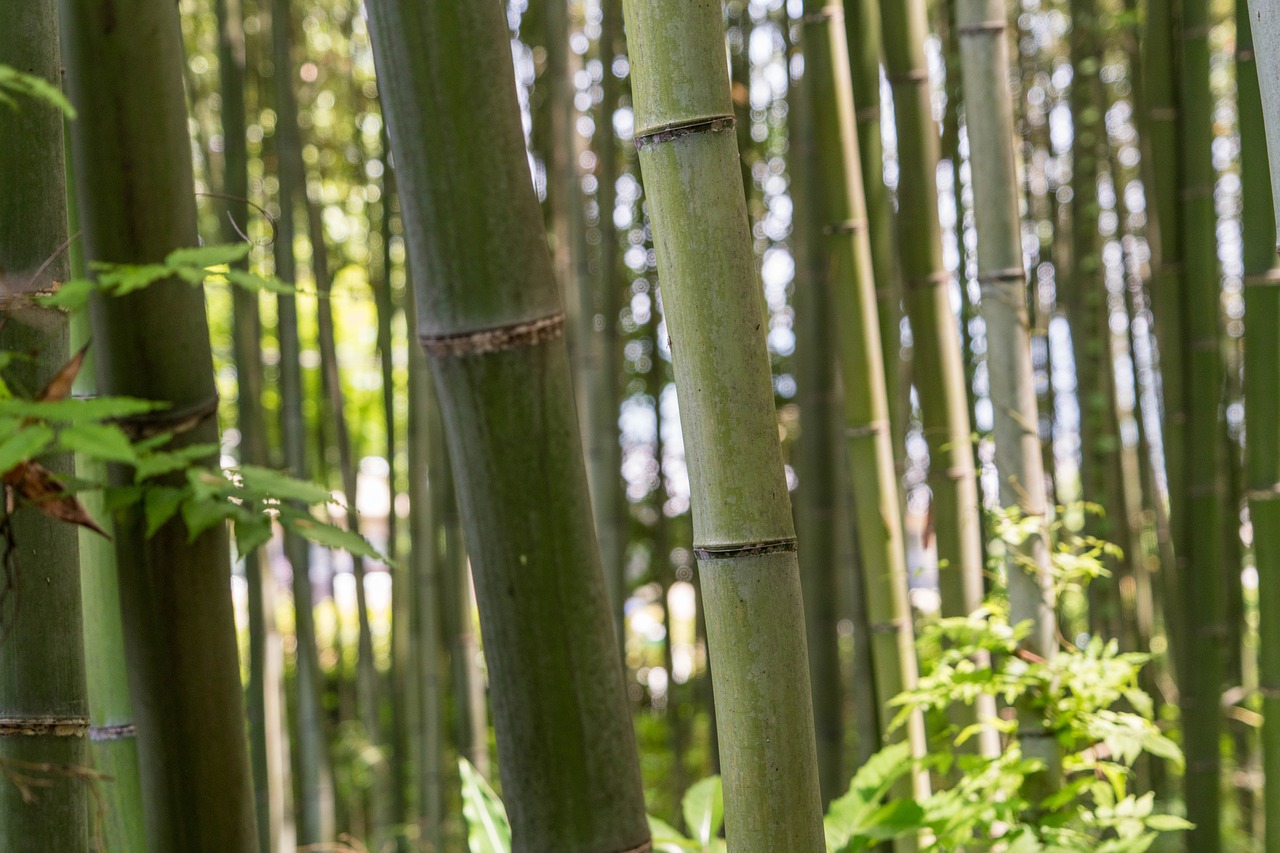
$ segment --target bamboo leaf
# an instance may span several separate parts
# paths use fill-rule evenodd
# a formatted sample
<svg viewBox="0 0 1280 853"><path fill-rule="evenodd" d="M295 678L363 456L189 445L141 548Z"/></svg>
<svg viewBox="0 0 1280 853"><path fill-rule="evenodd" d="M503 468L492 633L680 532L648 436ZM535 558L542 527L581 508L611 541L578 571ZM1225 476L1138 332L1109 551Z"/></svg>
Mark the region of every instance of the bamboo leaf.
<svg viewBox="0 0 1280 853"><path fill-rule="evenodd" d="M253 247L248 243L236 243L238 244L216 245L177 249L169 253L165 260L165 265L173 269L182 267L204 269L210 267L232 264L245 259Z"/></svg>
<svg viewBox="0 0 1280 853"><path fill-rule="evenodd" d="M0 93L7 92L23 94L46 103L58 109L69 119L75 119L76 115L74 108L59 89L41 77L21 72L7 65L0 65ZM3 95L0 100L11 108L20 110L20 105L11 97Z"/></svg>
<svg viewBox="0 0 1280 853"><path fill-rule="evenodd" d="M110 424L84 423L63 427L58 434L59 445L69 451L80 453L98 460L110 462L133 463L137 458L137 454L125 433L120 428Z"/></svg>
<svg viewBox="0 0 1280 853"><path fill-rule="evenodd" d="M689 788L682 801L682 812L687 826L693 839L706 847L717 836L723 822L723 790L721 778L717 775L702 779Z"/></svg>
<svg viewBox="0 0 1280 853"><path fill-rule="evenodd" d="M468 825L468 841L470 853L511 853L511 834L506 812L500 800L480 774L468 760L460 756L458 760L462 784L463 813Z"/></svg>
<svg viewBox="0 0 1280 853"><path fill-rule="evenodd" d="M649 814L648 820L653 848L656 853L683 853L701 850L701 845L682 836L676 829L660 819Z"/></svg>

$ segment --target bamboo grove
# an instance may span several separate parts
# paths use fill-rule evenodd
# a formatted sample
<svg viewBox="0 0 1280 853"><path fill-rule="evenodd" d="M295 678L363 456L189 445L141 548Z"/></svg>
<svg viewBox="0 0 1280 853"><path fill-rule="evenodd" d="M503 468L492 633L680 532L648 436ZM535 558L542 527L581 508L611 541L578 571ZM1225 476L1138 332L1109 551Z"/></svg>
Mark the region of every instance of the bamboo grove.
<svg viewBox="0 0 1280 853"><path fill-rule="evenodd" d="M0 5L0 843L4 851L569 851L1280 851L1280 237L1280 2L1265 0L35 0Z"/></svg>

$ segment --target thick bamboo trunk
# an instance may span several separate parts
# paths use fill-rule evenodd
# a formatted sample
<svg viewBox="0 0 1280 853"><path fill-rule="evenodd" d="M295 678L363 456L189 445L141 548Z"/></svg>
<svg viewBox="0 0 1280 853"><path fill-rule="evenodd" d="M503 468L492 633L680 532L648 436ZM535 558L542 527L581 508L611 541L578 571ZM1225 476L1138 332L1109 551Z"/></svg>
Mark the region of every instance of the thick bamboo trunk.
<svg viewBox="0 0 1280 853"><path fill-rule="evenodd" d="M1038 428L1039 421L1031 359L1027 283L1023 262L1017 154L1012 102L1008 88L1010 73L1006 24L1009 15L1004 0L958 0L956 21L963 78L977 236L977 273L982 290L981 309L986 326L989 382L1001 507L1015 508L1029 523L1022 541L1004 541L1010 622L1030 621L1033 627L1024 644L1033 654L1049 660L1056 650L1056 624L1049 559L1048 512ZM1019 734L1023 755L1043 761L1047 770L1034 779L1040 795L1058 790L1061 758L1053 735L1045 731L1039 711L1019 708L1024 725Z"/></svg>
<svg viewBox="0 0 1280 853"><path fill-rule="evenodd" d="M5 579L0 598L0 822L0 848L17 853L76 853L88 849L89 779L77 771L88 763L87 735L89 727L84 648L78 634L81 617L80 547L76 525L48 516L35 506L14 505L5 485L4 542L0 547ZM67 236L66 186L63 159L63 118L56 106L29 96L18 96L15 103L0 106L0 301L4 323L0 330L0 351L35 356L30 360L18 360L4 372L7 384L35 393L57 374L69 357L69 319L65 310L30 306L30 291L49 293L67 278L68 264L63 251ZM61 84L57 15L54 0L36 0L0 7L0 64L31 74L56 88ZM41 463L61 477L75 473L70 453L43 457Z"/></svg>
<svg viewBox="0 0 1280 853"><path fill-rule="evenodd" d="M489 671L504 793L516 851L614 851L635 848L648 840L638 762L594 535L564 334L565 322L524 150L507 31L500 6L493 4L425 4L381 0L370 7L373 42L400 186L417 297L418 330L436 381L475 578Z"/></svg>
<svg viewBox="0 0 1280 853"><path fill-rule="evenodd" d="M637 145L654 233L690 475L695 548L704 595L710 652L713 657L727 834L738 849L808 851L824 849L796 544L778 440L768 357L762 327L764 312L747 222L718 3L687 4L673 0L627 0L625 7L631 59Z"/></svg>
<svg viewBox="0 0 1280 853"><path fill-rule="evenodd" d="M226 530L219 526L190 541L184 523L173 519L148 540L141 506L117 515L116 544L130 688L134 701L149 843L155 851L255 851L257 841L229 583L230 563ZM150 0L109 3L69 0L62 5L70 89L80 117L72 125L83 242L88 260L147 264L197 242L191 161L181 74L182 61L177 8L172 3ZM167 281L123 297L96 301L91 311L101 392L165 401L171 408L134 426L157 430L193 423L173 440L177 446L217 441L216 395L202 293L179 281ZM132 483L132 471L113 471L115 483Z"/></svg>
<svg viewBox="0 0 1280 853"><path fill-rule="evenodd" d="M1280 260L1276 252L1276 201L1280 199L1280 74L1280 4L1271 0L1252 0L1247 4L1251 26L1238 29L1238 75L1243 197L1245 299L1246 491L1252 525L1254 557L1258 575L1259 639L1258 678L1263 704L1263 811L1267 814L1265 848L1268 853L1280 852L1280 622L1280 472L1280 324Z"/></svg>

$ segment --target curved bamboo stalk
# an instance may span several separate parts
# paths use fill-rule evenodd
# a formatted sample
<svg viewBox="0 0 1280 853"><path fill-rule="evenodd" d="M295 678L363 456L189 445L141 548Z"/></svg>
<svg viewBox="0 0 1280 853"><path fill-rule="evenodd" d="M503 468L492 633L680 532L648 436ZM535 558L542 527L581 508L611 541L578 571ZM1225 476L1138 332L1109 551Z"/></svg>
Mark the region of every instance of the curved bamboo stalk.
<svg viewBox="0 0 1280 853"><path fill-rule="evenodd" d="M190 542L183 522L174 519L148 540L141 506L118 514L116 548L130 685L137 721L138 747L150 845L156 850L238 852L258 849L229 582L230 563L226 530L219 526ZM83 240L88 260L127 263L157 262L173 249L195 245L197 238L190 146L182 84L178 12L174 4L157 0L104 3L87 1L62 4L70 89L80 115L72 127ZM217 441L213 371L202 293L179 281L167 281L123 297L97 301L91 308L101 392L167 401L175 412L205 413L192 428L173 439L178 446ZM123 485L132 481L131 471L117 470L112 480ZM137 426L164 427L164 419Z"/></svg>
<svg viewBox="0 0 1280 853"><path fill-rule="evenodd" d="M631 56L637 146L652 222L675 369L691 484L695 552L699 561L714 674L728 838L740 849L810 851L824 848L795 537L778 441L769 364L762 329L764 311L748 229L718 2L690 4L676 0L628 0L624 3Z"/></svg>
<svg viewBox="0 0 1280 853"><path fill-rule="evenodd" d="M370 6L373 42L397 170L416 289L419 336L435 376L473 566L491 685L501 773L516 851L615 851L635 848L649 840L638 762L595 541L563 332L566 326L527 164L505 22L498 4L431 4L386 0Z"/></svg>

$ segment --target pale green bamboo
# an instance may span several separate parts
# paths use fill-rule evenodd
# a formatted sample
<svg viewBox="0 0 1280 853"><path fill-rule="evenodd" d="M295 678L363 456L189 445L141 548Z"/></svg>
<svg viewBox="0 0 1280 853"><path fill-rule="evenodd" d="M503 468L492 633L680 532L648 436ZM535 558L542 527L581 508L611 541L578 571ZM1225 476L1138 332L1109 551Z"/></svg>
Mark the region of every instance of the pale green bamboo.
<svg viewBox="0 0 1280 853"><path fill-rule="evenodd" d="M1006 508L1016 508L1026 522L1024 539L1004 542L1010 621L1015 624L1029 621L1033 627L1023 645L1035 655L1051 660L1057 647L1056 624L1049 559L1048 512L1038 428L1039 423L1031 358L1027 284L1022 251L1017 142L1013 122L1013 106L1008 87L1010 67L1006 26L1008 13L1004 0L959 0L955 9L974 196L978 280L982 288L981 311L986 325L988 370L1000 504ZM1019 733L1023 756L1043 761L1047 770L1036 779L1039 794L1058 790L1061 758L1053 735L1045 731L1039 712L1021 708L1024 724Z"/></svg>
<svg viewBox="0 0 1280 853"><path fill-rule="evenodd" d="M230 590L230 559L226 530L218 526L191 541L184 523L176 518L147 539L142 506L133 506L116 517L116 550L130 687L137 721L138 747L149 844L154 851L255 851L257 839ZM182 87L180 29L176 5L162 0L66 0L62 6L70 92L80 116L72 125L78 200L86 258L91 262L155 263L173 250L197 244L191 153ZM217 441L216 394L202 292L181 281L165 281L125 296L94 301L91 310L101 392L161 400L171 408L130 425L144 433L191 425L173 438L176 446ZM111 474L116 484L132 484L132 472L122 467Z"/></svg>
<svg viewBox="0 0 1280 853"><path fill-rule="evenodd" d="M275 579L268 568L265 548L243 556L246 586L249 644L246 701L260 851L270 853L275 849L284 824L285 791L280 694L283 665L282 643L275 622ZM248 227L248 165L244 81L246 52L241 0L218 0L215 5L219 33L218 49L224 164L221 187L226 216L222 218L222 239L229 244L243 239ZM263 380L260 313L257 294L237 287L232 294L234 310L233 338L237 383L237 426L240 436L240 461L255 465L268 466L267 435L262 402Z"/></svg>
<svg viewBox="0 0 1280 853"><path fill-rule="evenodd" d="M1241 144L1242 209L1246 334L1245 343L1246 485L1258 579L1259 636L1258 679L1263 706L1263 810L1266 815L1264 849L1270 853L1280 852L1280 623L1276 622L1280 609L1280 395L1276 390L1280 377L1280 287L1280 259L1277 255L1276 211L1272 204L1280 203L1280 127L1275 110L1280 96L1280 2L1250 0L1247 6L1249 25L1238 17L1237 71ZM1247 12L1241 3L1240 16Z"/></svg>
<svg viewBox="0 0 1280 853"><path fill-rule="evenodd" d="M524 149L507 28L499 4L428 4L388 0L370 6L373 45L397 168L417 300L418 332L435 377L474 574L489 672L504 794L516 851L615 851L635 848L649 841L638 762L592 523L560 303Z"/></svg>
<svg viewBox="0 0 1280 853"><path fill-rule="evenodd" d="M335 793L322 702L323 680L314 623L314 606L308 543L297 535L285 533L285 551L291 567L295 617L295 693L296 737L291 753L297 778L297 840L301 845L329 842L335 837ZM275 247L276 275L291 285L297 280L295 252L296 224L295 207L305 186L291 52L291 5L289 0L273 0L271 7L273 75L273 100L276 113L275 152L277 164L279 214ZM277 296L277 335L280 351L280 429L286 468L293 477L307 478L307 439L302 407L303 392L296 297L289 293Z"/></svg>
<svg viewBox="0 0 1280 853"><path fill-rule="evenodd" d="M898 218L907 310L912 324L914 373L930 457L928 480L933 495L942 607L944 615L964 615L982 605L983 587L979 510L964 377L956 319L951 307L951 281L943 263L936 181L940 145L933 120L924 51L928 32L924 0L902 0L881 5L886 72L893 91L899 157Z"/></svg>
<svg viewBox="0 0 1280 853"><path fill-rule="evenodd" d="M801 594L794 532L777 434L770 369L762 325L764 311L748 226L723 42L720 4L654 0L627 0L624 4L631 57L635 132L655 241L666 320L672 348L690 478L695 544L704 595L710 653L713 659L727 835L736 850L824 850Z"/></svg>
<svg viewBox="0 0 1280 853"><path fill-rule="evenodd" d="M1179 173L1178 221L1184 248L1182 290L1183 323L1177 344L1184 354L1183 382L1186 393L1187 415L1183 491L1172 493L1171 500L1183 523L1174 527L1175 549L1179 559L1188 655L1178 673L1186 763L1184 790L1188 819L1197 825L1187 834L1189 848L1209 853L1222 849L1221 804L1221 699L1224 667L1225 609L1222 580L1223 466L1219 411L1223 377L1220 350L1220 316L1212 146L1213 97L1210 91L1209 0L1185 0L1182 7L1182 46L1179 71L1181 110L1178 123Z"/></svg>
<svg viewBox="0 0 1280 853"><path fill-rule="evenodd" d="M881 733L888 732L898 711L886 700L916 686L917 670L898 492L892 452L871 255L845 33L841 24L842 5L836 0L810 0L805 5L804 46L807 66L802 86L814 119L817 182L810 200L820 224L822 251L818 273L840 323L836 333L843 384L843 417L864 596L871 625L870 639ZM916 714L893 736L909 740L914 756L928 751L922 715ZM924 799L930 791L926 772L905 776L897 794ZM914 839L903 839L897 847L911 846Z"/></svg>
<svg viewBox="0 0 1280 853"><path fill-rule="evenodd" d="M14 506L6 480L6 505L0 512L6 532L0 553L4 566L3 599L0 608L0 848L17 853L77 853L88 848L89 789L87 735L89 726L84 649L77 631L81 621L80 550L76 526L43 514L37 506ZM70 355L68 314L62 309L38 308L28 302L31 292L49 293L67 278L67 219L62 116L55 105L30 96L18 96L0 108L0 266L1 350L35 356L30 360L18 360L4 372L7 385L34 395L59 371ZM35 76L56 88L60 85L59 38L54 0L36 0L0 7L0 64ZM42 456L40 462L61 477L75 473L70 453Z"/></svg>

